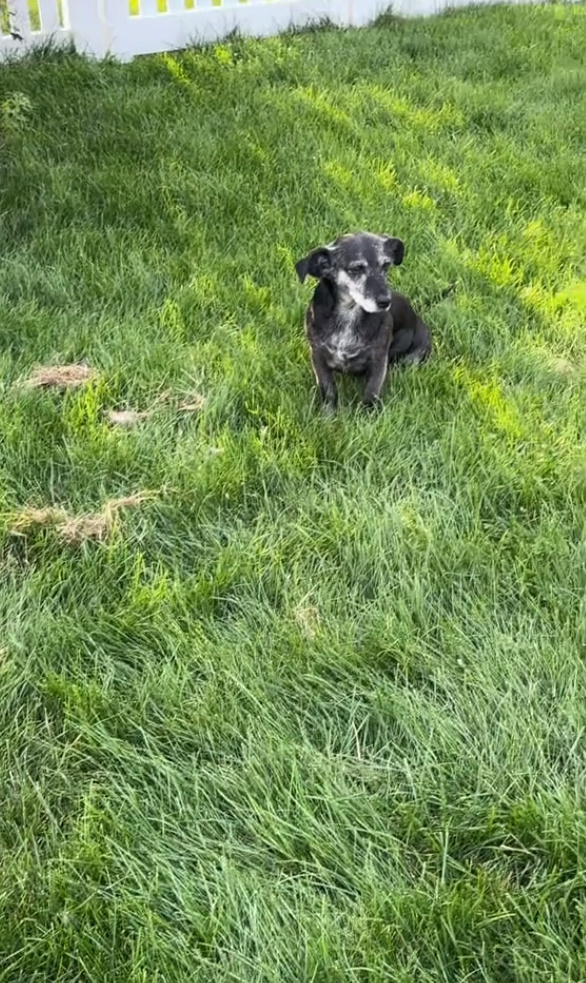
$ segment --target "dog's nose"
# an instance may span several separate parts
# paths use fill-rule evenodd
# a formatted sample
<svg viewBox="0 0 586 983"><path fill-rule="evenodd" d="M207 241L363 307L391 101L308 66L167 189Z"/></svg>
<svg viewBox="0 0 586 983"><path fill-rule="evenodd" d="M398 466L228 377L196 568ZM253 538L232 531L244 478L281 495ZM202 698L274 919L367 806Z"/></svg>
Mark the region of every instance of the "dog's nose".
<svg viewBox="0 0 586 983"><path fill-rule="evenodd" d="M379 309L384 310L388 309L390 305L391 301L391 295L387 292L381 293L376 297L376 299Z"/></svg>

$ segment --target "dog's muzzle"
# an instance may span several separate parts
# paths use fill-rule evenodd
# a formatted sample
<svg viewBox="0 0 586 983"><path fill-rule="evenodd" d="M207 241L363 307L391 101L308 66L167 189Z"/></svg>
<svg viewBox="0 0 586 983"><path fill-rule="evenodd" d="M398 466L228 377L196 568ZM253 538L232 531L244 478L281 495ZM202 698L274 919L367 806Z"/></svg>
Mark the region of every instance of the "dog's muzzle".
<svg viewBox="0 0 586 983"><path fill-rule="evenodd" d="M378 312L383 312L388 310L391 304L392 295L386 280L381 277L373 277L367 282L365 292L370 301L375 305Z"/></svg>
<svg viewBox="0 0 586 983"><path fill-rule="evenodd" d="M388 311L391 305L391 294L387 292L379 294L375 299L380 312Z"/></svg>

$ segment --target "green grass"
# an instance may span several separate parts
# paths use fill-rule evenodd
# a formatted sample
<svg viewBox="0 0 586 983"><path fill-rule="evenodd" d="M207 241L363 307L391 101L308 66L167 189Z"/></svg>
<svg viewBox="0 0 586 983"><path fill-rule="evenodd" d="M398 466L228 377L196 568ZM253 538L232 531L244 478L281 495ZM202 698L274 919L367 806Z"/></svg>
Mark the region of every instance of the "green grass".
<svg viewBox="0 0 586 983"><path fill-rule="evenodd" d="M47 53L0 69L0 460L2 525L0 560L0 981L79 983L396 983L580 983L586 978L585 655L585 504L586 8L554 6L466 11L421 22L386 20L364 32L321 31L137 61L124 66ZM360 227L404 237L407 261L392 277L435 329L436 358L422 370L396 373L379 417L361 415L356 386L345 385L338 419L324 420L317 410L301 320L311 289L297 284L293 263L314 244ZM144 488L158 496L121 516L109 541L67 547L51 528L13 536L10 515L27 506L60 506L79 514ZM99 370L99 381L63 395L14 387L36 364L83 359ZM195 389L208 401L200 415L178 418L166 402L135 430L115 430L102 416L107 408L147 408L165 391L177 398Z"/></svg>

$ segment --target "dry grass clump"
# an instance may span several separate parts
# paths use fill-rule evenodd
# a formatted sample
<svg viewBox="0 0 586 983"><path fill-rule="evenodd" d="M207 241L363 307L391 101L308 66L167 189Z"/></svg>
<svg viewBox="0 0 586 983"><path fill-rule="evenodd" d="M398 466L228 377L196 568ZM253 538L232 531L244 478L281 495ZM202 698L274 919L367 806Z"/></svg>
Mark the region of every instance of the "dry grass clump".
<svg viewBox="0 0 586 983"><path fill-rule="evenodd" d="M113 529L117 515L123 509L139 507L142 503L154 497L156 492L142 491L133 495L110 499L106 502L101 510L93 513L69 514L65 509L56 507L38 508L27 507L12 516L9 525L10 532L15 535L26 536L40 528L54 528L60 539L69 544L76 545L88 540L103 541L109 536Z"/></svg>
<svg viewBox="0 0 586 983"><path fill-rule="evenodd" d="M65 365L38 366L33 372L22 384L23 388L29 389L44 388L57 388L62 390L79 387L95 379L97 374L95 370L86 364L71 364Z"/></svg>

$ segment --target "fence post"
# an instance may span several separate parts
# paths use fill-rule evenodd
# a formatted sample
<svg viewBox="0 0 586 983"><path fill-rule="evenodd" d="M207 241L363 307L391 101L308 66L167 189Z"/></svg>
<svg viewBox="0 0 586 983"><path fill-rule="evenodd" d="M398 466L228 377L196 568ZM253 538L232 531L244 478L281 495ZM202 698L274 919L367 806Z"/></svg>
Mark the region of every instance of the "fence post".
<svg viewBox="0 0 586 983"><path fill-rule="evenodd" d="M105 14L104 0L65 0L65 25L70 31L76 50L80 53L86 53L98 58L105 57L110 47L111 41L109 28Z"/></svg>

